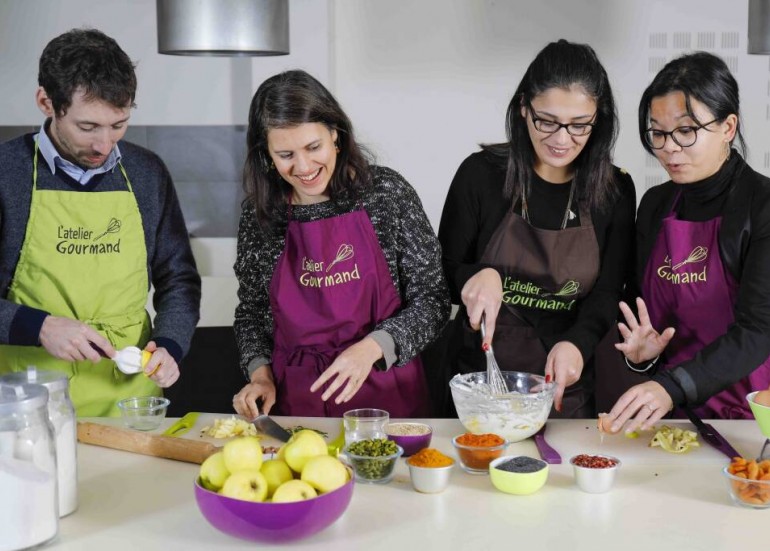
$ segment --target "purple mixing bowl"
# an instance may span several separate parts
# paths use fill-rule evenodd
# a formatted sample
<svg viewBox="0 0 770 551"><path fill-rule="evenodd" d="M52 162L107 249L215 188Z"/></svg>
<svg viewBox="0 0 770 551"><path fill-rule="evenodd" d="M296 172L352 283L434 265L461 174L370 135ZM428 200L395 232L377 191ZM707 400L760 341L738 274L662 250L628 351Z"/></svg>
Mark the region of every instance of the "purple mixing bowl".
<svg viewBox="0 0 770 551"><path fill-rule="evenodd" d="M407 457L412 455L425 448L429 447L431 440L433 430L431 426L423 423L405 422L393 422L384 428L388 438L404 449L403 457ZM403 435L389 434L389 429L400 425L408 425L428 431L424 434L414 435Z"/></svg>
<svg viewBox="0 0 770 551"><path fill-rule="evenodd" d="M338 489L309 500L289 503L265 503L244 501L226 497L203 488L196 479L194 487L196 501L201 512L210 524L219 530L229 535L248 540L269 543L281 543L302 539L317 533L334 523L347 509L353 493L353 476L350 481Z"/></svg>

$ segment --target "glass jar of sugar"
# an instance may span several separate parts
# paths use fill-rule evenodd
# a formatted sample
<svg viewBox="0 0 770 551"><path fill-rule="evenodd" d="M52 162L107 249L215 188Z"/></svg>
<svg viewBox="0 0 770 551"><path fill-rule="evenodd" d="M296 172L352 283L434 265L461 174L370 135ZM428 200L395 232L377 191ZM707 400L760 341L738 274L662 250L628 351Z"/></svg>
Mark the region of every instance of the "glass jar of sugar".
<svg viewBox="0 0 770 551"><path fill-rule="evenodd" d="M77 480L77 440L75 411L69 396L69 386L67 376L61 372L45 370L38 370L33 366L29 366L26 371L10 373L0 377L0 383L7 384L40 384L48 390L48 415L53 426L56 446L58 490L59 516L63 517L75 511L78 503Z"/></svg>
<svg viewBox="0 0 770 551"><path fill-rule="evenodd" d="M58 508L55 446L53 428L48 415L48 391L44 386L27 384L9 384L0 382L0 509L0 551L13 551L43 544L54 538L58 531Z"/></svg>

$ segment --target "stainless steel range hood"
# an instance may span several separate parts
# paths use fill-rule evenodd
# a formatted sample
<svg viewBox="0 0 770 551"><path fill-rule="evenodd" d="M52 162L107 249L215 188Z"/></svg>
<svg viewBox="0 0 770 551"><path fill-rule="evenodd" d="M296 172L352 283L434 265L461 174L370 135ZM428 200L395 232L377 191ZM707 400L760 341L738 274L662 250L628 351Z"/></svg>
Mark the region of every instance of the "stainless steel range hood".
<svg viewBox="0 0 770 551"><path fill-rule="evenodd" d="M770 0L749 0L748 25L748 54L770 54Z"/></svg>
<svg viewBox="0 0 770 551"><path fill-rule="evenodd" d="M289 54L289 0L157 0L157 14L158 50L160 54L195 56L272 56Z"/></svg>

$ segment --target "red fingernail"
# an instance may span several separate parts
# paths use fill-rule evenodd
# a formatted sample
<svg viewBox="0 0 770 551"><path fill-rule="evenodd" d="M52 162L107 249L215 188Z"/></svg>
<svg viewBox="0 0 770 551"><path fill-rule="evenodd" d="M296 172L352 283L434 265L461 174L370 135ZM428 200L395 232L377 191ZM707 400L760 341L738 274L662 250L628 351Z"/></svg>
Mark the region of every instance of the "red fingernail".
<svg viewBox="0 0 770 551"><path fill-rule="evenodd" d="M551 379L551 375L550 374L546 374L545 377L545 381L546 383L550 383Z"/></svg>
<svg viewBox="0 0 770 551"><path fill-rule="evenodd" d="M487 343L483 343L482 348L483 351L486 352L489 350L489 344Z"/></svg>

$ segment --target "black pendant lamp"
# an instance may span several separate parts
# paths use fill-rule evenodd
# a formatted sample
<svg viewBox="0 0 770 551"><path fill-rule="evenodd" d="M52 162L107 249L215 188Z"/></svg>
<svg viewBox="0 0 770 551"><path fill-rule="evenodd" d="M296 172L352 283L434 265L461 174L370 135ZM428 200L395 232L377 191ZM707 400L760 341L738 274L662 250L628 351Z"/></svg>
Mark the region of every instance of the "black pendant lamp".
<svg viewBox="0 0 770 551"><path fill-rule="evenodd" d="M157 18L158 50L160 54L195 56L272 56L289 54L289 0L157 0Z"/></svg>

